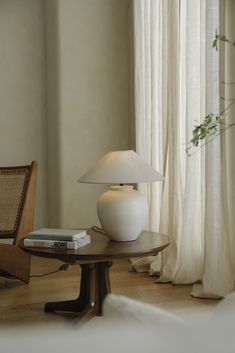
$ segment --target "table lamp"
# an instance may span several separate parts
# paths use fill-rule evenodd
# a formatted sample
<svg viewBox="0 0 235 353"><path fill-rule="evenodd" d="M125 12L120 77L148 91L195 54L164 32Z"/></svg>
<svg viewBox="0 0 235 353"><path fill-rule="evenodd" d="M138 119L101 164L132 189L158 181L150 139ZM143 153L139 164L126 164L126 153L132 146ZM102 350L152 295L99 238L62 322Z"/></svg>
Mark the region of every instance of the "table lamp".
<svg viewBox="0 0 235 353"><path fill-rule="evenodd" d="M82 183L119 184L111 186L109 190L105 192L99 197L97 205L97 213L101 224L106 234L111 240L118 241L132 241L137 239L146 223L148 212L148 203L144 196L140 194L137 190L134 190L132 184L146 182L162 181L165 178L153 168L143 159L132 150L114 151L108 153L94 164L95 165L84 174L78 181Z"/></svg>

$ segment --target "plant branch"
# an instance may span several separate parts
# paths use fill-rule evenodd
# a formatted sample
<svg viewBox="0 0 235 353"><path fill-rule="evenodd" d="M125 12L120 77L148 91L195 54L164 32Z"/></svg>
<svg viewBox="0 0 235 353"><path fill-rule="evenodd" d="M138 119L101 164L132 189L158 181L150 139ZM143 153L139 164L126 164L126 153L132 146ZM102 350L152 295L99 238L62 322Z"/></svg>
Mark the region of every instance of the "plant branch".
<svg viewBox="0 0 235 353"><path fill-rule="evenodd" d="M228 99L221 97L222 100L230 102L219 114L215 114L211 113L204 117L204 119L202 123L195 126L192 132L193 136L189 143L187 145L186 152L188 156L192 156L194 154L204 146L211 142L218 136L225 132L228 129L235 125L235 123L227 123L221 120L225 117L226 112L230 109L235 102L235 98ZM219 46L219 42L222 41L227 43L235 47L235 42L231 41L224 35L218 34L216 30L215 38L213 42L212 47L218 50ZM227 85L231 85L235 84L235 82L231 82L227 83L223 81L222 83ZM197 148L193 153L189 153L193 147ZM203 139L206 142L201 143ZM211 137L209 138L206 140L207 137Z"/></svg>
<svg viewBox="0 0 235 353"><path fill-rule="evenodd" d="M231 101L231 102L220 114L220 116L224 116L227 110L229 110L231 107L235 102L235 98L231 99L226 99Z"/></svg>
<svg viewBox="0 0 235 353"><path fill-rule="evenodd" d="M225 42L233 46L235 46L235 42L234 42L230 40L224 35L218 34L218 33L216 30L215 38L212 45L212 48L215 48L217 51L219 48L219 41Z"/></svg>
<svg viewBox="0 0 235 353"><path fill-rule="evenodd" d="M215 134L210 139L206 141L202 144L195 150L191 153L189 152L194 146L195 145L190 145L190 146L186 148L186 152L188 156L191 156L198 152L201 148L212 142L214 140L220 135L223 133L231 127L235 125L235 123L231 123L233 124L226 124L228 125L227 127L220 130Z"/></svg>
<svg viewBox="0 0 235 353"><path fill-rule="evenodd" d="M222 84L227 85L234 85L235 83L235 82L229 82L221 81Z"/></svg>

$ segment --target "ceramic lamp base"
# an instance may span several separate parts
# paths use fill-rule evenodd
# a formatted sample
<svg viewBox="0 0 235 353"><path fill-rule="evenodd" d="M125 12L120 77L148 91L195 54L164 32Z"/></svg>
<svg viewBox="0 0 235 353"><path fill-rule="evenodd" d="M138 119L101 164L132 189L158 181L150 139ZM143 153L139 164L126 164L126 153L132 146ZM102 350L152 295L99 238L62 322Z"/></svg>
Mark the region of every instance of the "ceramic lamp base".
<svg viewBox="0 0 235 353"><path fill-rule="evenodd" d="M148 205L146 199L137 191L133 189L133 186L129 185L121 185L119 186L113 186L107 191L100 196L97 206L97 213L101 224L105 232L110 238L111 240L118 241L131 241L136 240L145 226L148 213Z"/></svg>

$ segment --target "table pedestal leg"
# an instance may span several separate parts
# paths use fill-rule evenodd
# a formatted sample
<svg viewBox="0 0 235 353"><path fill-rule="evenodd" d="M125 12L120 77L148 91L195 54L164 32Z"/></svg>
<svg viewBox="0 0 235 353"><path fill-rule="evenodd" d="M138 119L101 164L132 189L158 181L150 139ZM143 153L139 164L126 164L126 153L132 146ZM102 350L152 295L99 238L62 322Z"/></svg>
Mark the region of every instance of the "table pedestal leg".
<svg viewBox="0 0 235 353"><path fill-rule="evenodd" d="M46 303L44 310L47 312L61 311L68 312L75 312L81 315L91 309L94 309L97 316L102 315L102 307L103 301L105 297L111 290L110 286L109 273L109 269L112 265L112 261L108 261L104 262L85 264L80 264L81 271L80 293L78 298L73 300Z"/></svg>
<svg viewBox="0 0 235 353"><path fill-rule="evenodd" d="M95 312L97 316L103 315L102 314L102 307L103 301L106 295L111 292L111 289L109 275L109 268L111 267L112 263L113 262L102 262L104 263L95 264L97 265L95 273L95 288L94 295L95 293L94 304Z"/></svg>

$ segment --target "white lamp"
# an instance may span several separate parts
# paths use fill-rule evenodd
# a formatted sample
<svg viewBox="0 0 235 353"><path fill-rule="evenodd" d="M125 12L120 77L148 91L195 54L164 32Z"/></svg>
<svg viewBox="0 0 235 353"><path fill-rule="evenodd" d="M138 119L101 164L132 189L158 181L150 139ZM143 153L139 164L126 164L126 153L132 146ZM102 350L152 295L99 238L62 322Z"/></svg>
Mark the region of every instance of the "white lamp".
<svg viewBox="0 0 235 353"><path fill-rule="evenodd" d="M79 182L85 183L118 184L120 185L111 186L109 190L102 194L98 200L97 207L97 213L101 224L105 232L110 239L116 241L129 241L136 240L142 231L147 219L148 211L148 205L146 200L138 191L134 190L132 185L127 184L132 183L161 181L165 178L149 165L139 156L132 150L127 151L115 151L107 153L104 157L97 161L93 167L79 179Z"/></svg>

